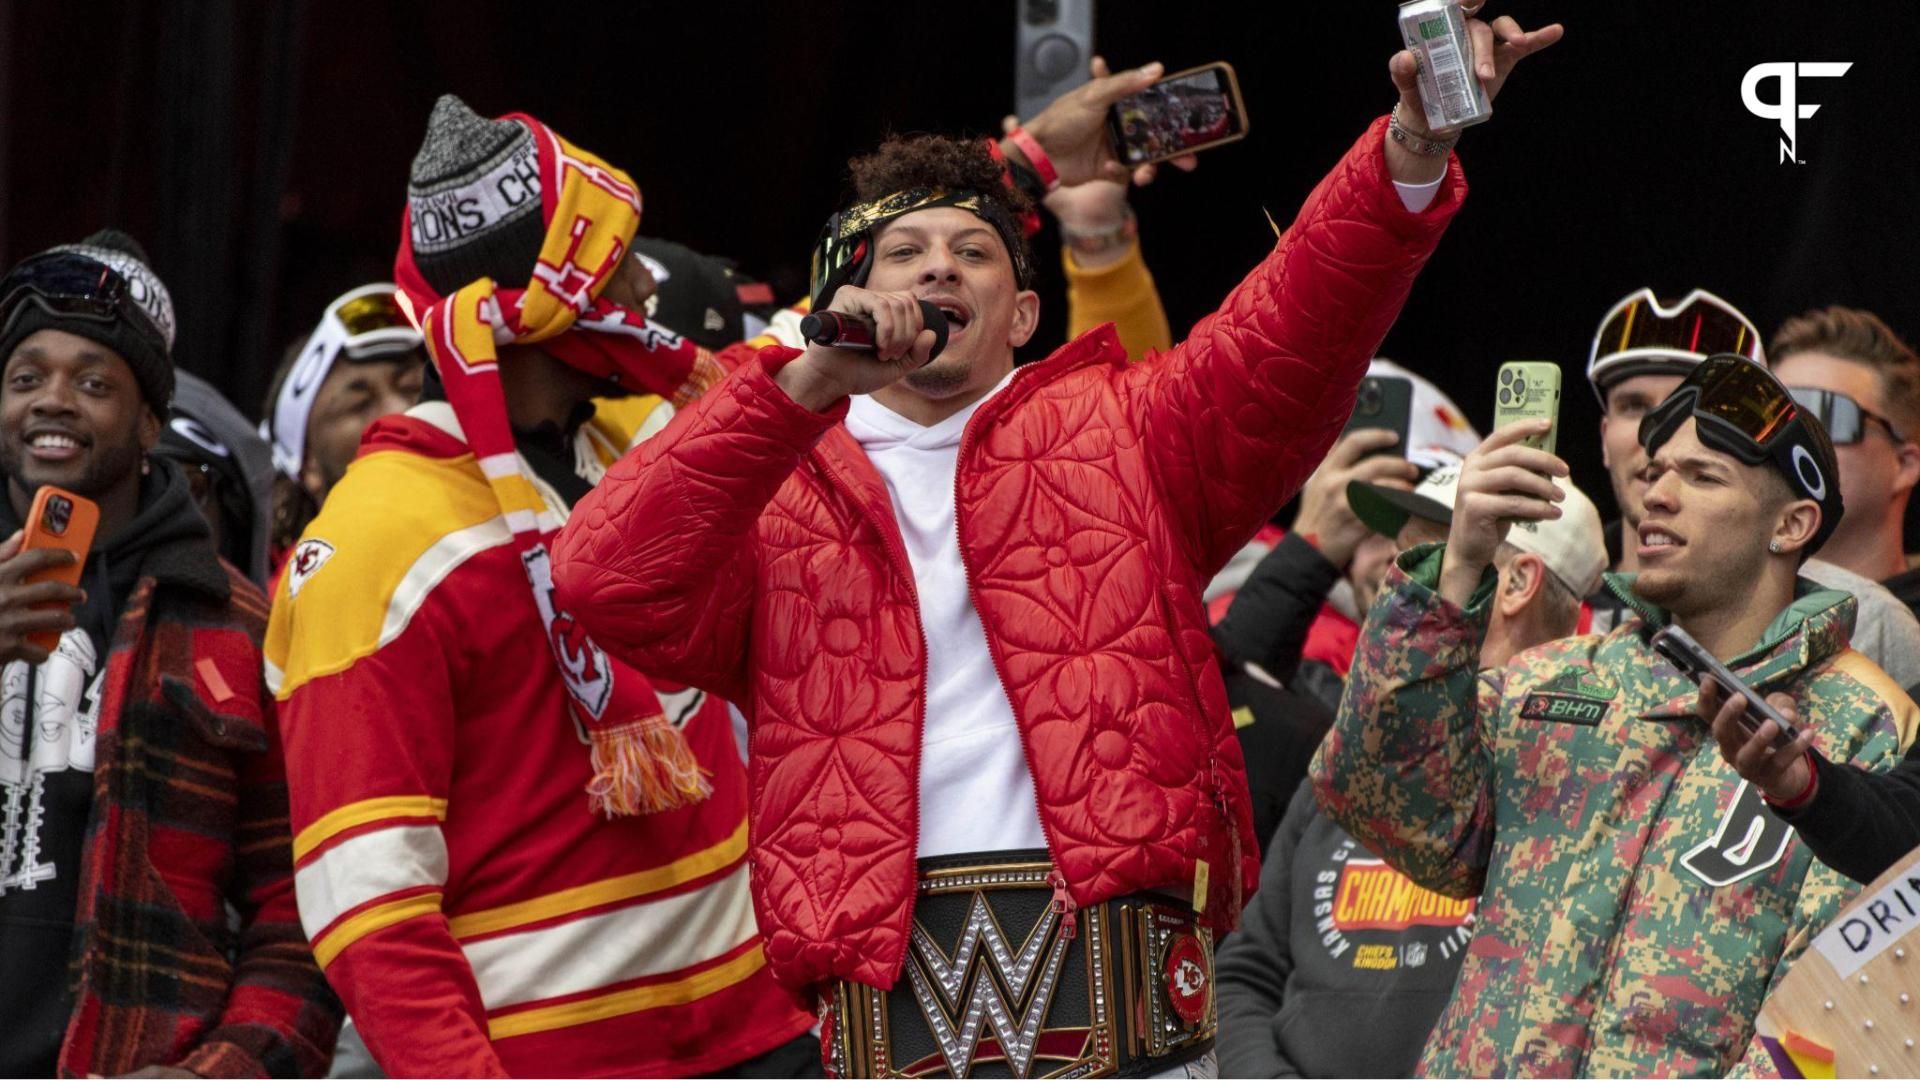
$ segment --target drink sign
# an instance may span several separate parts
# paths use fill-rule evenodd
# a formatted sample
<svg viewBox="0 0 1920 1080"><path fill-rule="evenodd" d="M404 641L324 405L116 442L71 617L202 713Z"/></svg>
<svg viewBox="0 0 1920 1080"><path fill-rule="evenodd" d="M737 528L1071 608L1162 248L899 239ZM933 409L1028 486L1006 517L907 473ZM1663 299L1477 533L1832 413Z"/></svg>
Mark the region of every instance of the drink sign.
<svg viewBox="0 0 1920 1080"><path fill-rule="evenodd" d="M1765 1003L1755 1028L1783 1076L1920 1076L1920 849L1916 849L1864 890L1802 954Z"/></svg>
<svg viewBox="0 0 1920 1080"><path fill-rule="evenodd" d="M1850 977L1905 937L1920 924L1920 866L1896 875L1893 881L1854 904L1843 916L1815 939L1814 945L1826 958L1841 977Z"/></svg>

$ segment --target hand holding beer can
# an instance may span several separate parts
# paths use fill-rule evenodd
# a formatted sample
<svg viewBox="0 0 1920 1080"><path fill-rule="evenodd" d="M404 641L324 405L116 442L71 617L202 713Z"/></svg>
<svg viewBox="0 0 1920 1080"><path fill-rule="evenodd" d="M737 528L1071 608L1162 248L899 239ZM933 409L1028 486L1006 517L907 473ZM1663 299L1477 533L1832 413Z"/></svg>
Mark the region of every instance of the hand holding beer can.
<svg viewBox="0 0 1920 1080"><path fill-rule="evenodd" d="M1399 8L1400 38L1417 59L1419 88L1428 128L1433 132L1462 128L1483 122L1492 116L1491 104L1475 72L1473 49L1460 0L1406 0Z"/></svg>

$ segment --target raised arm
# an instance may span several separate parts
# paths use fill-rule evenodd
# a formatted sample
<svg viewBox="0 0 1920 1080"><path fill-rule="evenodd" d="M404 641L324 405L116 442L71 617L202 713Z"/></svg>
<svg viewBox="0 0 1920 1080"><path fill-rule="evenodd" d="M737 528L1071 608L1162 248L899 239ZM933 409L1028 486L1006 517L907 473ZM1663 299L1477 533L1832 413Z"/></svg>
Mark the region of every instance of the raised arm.
<svg viewBox="0 0 1920 1080"><path fill-rule="evenodd" d="M1411 55L1403 50L1389 64L1400 98L1396 121L1377 120L1310 195L1273 250L1178 347L1130 373L1133 419L1149 441L1161 488L1200 572L1211 574L1291 495L1324 456L1352 409L1356 388L1376 347L1400 312L1412 284L1465 195L1465 179L1450 151L1454 133L1425 130ZM1480 74L1490 97L1498 92L1520 59L1560 39L1557 24L1528 34L1505 16L1492 25L1471 21L1476 42L1484 41ZM1439 181L1437 191L1412 190Z"/></svg>
<svg viewBox="0 0 1920 1080"><path fill-rule="evenodd" d="M1478 675L1479 654L1489 618L1493 555L1514 522L1558 518L1564 493L1550 478L1568 475L1564 461L1520 442L1546 429L1545 421L1523 421L1500 428L1463 461L1446 544L1407 551L1397 562L1365 625L1338 718L1312 765L1319 804L1344 828L1420 885L1458 898L1479 894L1493 843L1493 765L1482 732L1501 704L1497 676Z"/></svg>
<svg viewBox="0 0 1920 1080"><path fill-rule="evenodd" d="M1147 439L1161 491L1200 571L1212 573L1292 494L1323 458L1352 409L1358 383L1466 191L1456 162L1429 207L1417 215L1405 207L1388 174L1384 118L1374 124L1315 189L1273 250L1179 346L1127 372L1128 400L1134 423Z"/></svg>

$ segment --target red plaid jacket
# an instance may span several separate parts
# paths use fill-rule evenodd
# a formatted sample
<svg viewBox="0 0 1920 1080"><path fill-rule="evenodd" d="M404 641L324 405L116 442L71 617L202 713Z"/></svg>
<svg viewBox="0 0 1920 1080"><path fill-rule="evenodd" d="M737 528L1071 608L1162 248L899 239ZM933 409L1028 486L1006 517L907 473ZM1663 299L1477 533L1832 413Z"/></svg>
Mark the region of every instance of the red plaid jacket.
<svg viewBox="0 0 1920 1080"><path fill-rule="evenodd" d="M309 952L296 912L284 769L269 696L263 689L260 646L269 610L264 596L236 571L209 558L206 563L140 582L124 608L110 653L98 739L93 812L88 827L73 968L76 1007L60 1055L63 1075L119 1075L149 1065L171 1065L209 1076L322 1075L330 1059L343 1012ZM228 902L240 913L238 931L229 928Z"/></svg>

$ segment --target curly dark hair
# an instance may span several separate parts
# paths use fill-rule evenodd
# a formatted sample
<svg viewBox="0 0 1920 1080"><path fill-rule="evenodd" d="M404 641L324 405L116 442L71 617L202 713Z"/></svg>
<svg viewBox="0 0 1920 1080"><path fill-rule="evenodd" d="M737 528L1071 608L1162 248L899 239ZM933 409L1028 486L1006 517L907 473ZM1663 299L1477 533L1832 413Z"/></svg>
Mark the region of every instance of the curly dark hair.
<svg viewBox="0 0 1920 1080"><path fill-rule="evenodd" d="M926 134L909 136L889 135L873 153L853 159L848 165L858 202L881 198L895 192L920 187L978 192L983 198L998 203L1016 224L1033 207L1028 195L1004 183L1002 167L981 140ZM1024 236L1014 236L1020 250L1012 253L1017 265L1022 256L1032 259Z"/></svg>

